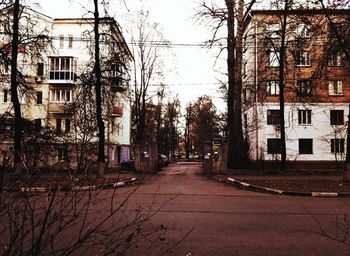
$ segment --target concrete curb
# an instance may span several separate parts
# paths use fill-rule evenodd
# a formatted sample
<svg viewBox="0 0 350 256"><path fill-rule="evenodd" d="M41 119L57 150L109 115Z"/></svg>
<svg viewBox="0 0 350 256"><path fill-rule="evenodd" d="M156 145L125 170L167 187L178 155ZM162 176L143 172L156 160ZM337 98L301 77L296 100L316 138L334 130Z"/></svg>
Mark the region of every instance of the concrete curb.
<svg viewBox="0 0 350 256"><path fill-rule="evenodd" d="M240 181L232 178L227 178L226 183L236 186L240 187L244 187L249 189L253 191L267 193L280 195L293 196L302 196L307 197L305 196L316 197L350 197L350 193L346 193L328 192L300 192L286 191L268 188L266 187L262 187L243 182Z"/></svg>
<svg viewBox="0 0 350 256"><path fill-rule="evenodd" d="M58 186L57 188L45 187L28 187L10 188L6 188L2 191L5 192L42 192L49 192L56 191L60 192L79 191L87 191L96 190L109 189L121 187L125 186L134 185L141 182L140 181L140 180L136 178L132 178L132 179L124 181L96 185L84 186Z"/></svg>

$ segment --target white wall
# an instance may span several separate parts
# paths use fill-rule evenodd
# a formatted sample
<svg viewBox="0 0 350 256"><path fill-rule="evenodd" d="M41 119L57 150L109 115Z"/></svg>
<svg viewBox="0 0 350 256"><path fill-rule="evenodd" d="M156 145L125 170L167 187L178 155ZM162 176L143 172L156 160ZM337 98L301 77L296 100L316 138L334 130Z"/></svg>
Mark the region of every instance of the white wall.
<svg viewBox="0 0 350 256"><path fill-rule="evenodd" d="M331 151L330 140L335 138L341 138L345 139L345 143L344 147L346 148L346 138L347 118L349 113L348 108L348 104L325 103L309 104L304 104L301 106L292 105L287 103L285 107L285 117L287 158L290 160L302 160L325 161L330 161L335 160L335 155ZM253 108L251 108L247 111L250 127L254 127L249 134L249 139L251 147L253 150L251 156L253 159L257 159L256 153L261 154L262 152L266 160L273 160L275 155L267 154L267 139L272 138L280 138L280 130L276 129L274 125L267 125L267 109L279 109L279 103L266 103L258 105L258 114L259 120L257 129L255 128L254 123L255 117ZM299 155L299 148L298 139L302 139L302 138L313 139L313 154L305 154ZM298 109L304 109L306 108L312 110L312 120L310 125L298 125ZM335 126L330 124L330 110L344 110L344 125ZM344 154L337 153L338 157L344 157ZM254 151L257 145L259 149L259 152ZM258 139L258 144L256 144L256 135Z"/></svg>

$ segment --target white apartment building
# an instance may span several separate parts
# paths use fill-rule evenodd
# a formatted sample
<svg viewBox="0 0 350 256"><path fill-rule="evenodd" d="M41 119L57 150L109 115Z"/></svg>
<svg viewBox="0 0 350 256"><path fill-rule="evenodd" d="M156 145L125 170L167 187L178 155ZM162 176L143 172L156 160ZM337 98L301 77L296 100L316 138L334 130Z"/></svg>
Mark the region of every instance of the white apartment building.
<svg viewBox="0 0 350 256"><path fill-rule="evenodd" d="M97 139L94 113L93 70L94 46L93 19L87 18L78 18L60 19L52 18L24 6L20 21L20 42L18 62L18 69L26 84L27 90L20 86L19 93L21 97L21 109L23 118L33 122L37 126L50 130L57 134L52 150L54 154L48 154L41 159L41 166L49 163L54 165L69 161L71 167L77 164L78 153L75 146L85 144L84 153L95 147ZM123 37L120 26L113 18L105 17L100 19L100 26L101 36L100 40L103 92L103 117L105 122L106 146L105 150L107 163L111 166L116 166L122 161L130 157L130 137L131 115L129 83L129 70L133 57ZM12 113L12 105L10 97L9 65L1 59L0 106L0 114ZM1 50L8 53L7 47L10 37L6 30L7 24L11 24L11 18L6 14L11 13L11 8L2 10L1 20L3 27ZM11 151L12 144L10 139L3 139L0 143L2 152ZM31 42L29 38L34 38Z"/></svg>

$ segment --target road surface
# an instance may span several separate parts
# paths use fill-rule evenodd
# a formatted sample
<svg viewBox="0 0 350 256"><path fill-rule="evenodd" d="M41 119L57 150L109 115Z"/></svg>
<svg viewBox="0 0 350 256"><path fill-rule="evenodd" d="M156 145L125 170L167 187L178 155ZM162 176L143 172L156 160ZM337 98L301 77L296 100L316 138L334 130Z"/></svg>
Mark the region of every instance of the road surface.
<svg viewBox="0 0 350 256"><path fill-rule="evenodd" d="M131 248L128 255L192 255L326 255L350 255L350 247L341 242L335 241L326 237L342 238L340 215L350 213L350 198L331 198L291 197L265 194L239 190L228 185L210 180L201 175L201 166L172 164L156 175L148 179L131 197L128 204L130 209L138 205L142 205L142 211L156 214L152 218L152 223L154 227L162 225L166 228L163 235L159 235L159 240L152 238L155 243L144 248L145 244L140 244ZM325 235L321 235L323 230Z"/></svg>

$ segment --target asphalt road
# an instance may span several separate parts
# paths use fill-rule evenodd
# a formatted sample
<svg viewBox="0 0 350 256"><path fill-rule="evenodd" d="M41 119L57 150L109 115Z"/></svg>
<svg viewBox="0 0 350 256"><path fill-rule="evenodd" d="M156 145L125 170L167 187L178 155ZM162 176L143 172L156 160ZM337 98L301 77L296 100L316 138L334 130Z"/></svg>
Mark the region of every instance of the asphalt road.
<svg viewBox="0 0 350 256"><path fill-rule="evenodd" d="M154 214L148 227L165 227L161 234L149 234L149 242L146 238L131 246L128 255L274 255L350 255L350 246L326 237L343 239L343 230L345 226L341 220L342 214L350 214L350 198L323 198L278 196L239 190L227 185L210 180L200 175L201 171L201 165L182 165L172 164L157 175L147 179L129 199L127 208L131 211L137 206L141 206L141 211L146 214ZM350 241L350 234L347 238Z"/></svg>

